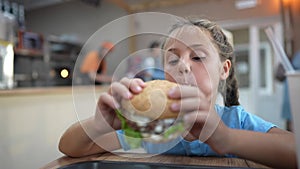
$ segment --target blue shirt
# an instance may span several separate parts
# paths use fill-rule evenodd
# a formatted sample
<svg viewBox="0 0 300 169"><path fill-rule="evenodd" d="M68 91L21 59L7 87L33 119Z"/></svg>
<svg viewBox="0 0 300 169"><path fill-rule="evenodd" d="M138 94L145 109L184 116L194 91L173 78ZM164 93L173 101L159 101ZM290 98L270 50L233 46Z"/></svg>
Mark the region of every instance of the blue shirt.
<svg viewBox="0 0 300 169"><path fill-rule="evenodd" d="M255 115L247 112L240 106L223 107L216 104L215 108L222 120L229 128L237 129L248 130L259 132L264 132L264 133L268 132L272 128L276 126L271 123L266 121ZM187 141L180 137L167 143L156 144L147 142L142 142L142 146L148 153L155 154L170 154L177 155L198 156L220 156L210 148L209 145L198 140L192 141ZM126 143L122 129L117 131L118 138L123 149L128 151L131 147ZM233 155L225 155L228 157L233 157Z"/></svg>

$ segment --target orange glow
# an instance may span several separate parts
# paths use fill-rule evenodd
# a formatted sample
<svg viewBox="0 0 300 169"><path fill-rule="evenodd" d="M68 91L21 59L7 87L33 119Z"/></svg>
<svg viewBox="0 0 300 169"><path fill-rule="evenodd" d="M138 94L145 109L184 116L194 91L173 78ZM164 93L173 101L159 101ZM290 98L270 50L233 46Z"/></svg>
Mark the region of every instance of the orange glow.
<svg viewBox="0 0 300 169"><path fill-rule="evenodd" d="M292 4L293 0L282 0L283 4L283 5L288 6Z"/></svg>

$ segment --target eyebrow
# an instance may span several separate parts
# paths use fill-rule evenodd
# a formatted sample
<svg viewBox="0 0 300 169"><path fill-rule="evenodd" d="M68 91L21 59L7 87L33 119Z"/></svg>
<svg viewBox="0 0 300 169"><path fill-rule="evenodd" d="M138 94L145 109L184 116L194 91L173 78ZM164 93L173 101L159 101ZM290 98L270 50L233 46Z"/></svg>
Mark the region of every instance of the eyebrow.
<svg viewBox="0 0 300 169"><path fill-rule="evenodd" d="M177 49L175 48L171 48L166 51L168 52L173 52L173 53L177 51Z"/></svg>
<svg viewBox="0 0 300 169"><path fill-rule="evenodd" d="M189 48L193 48L202 47L205 45L201 44L194 44L190 46L189 47Z"/></svg>
<svg viewBox="0 0 300 169"><path fill-rule="evenodd" d="M205 45L201 44L192 44L191 46L187 46L187 48L193 49L201 47L201 48ZM166 51L169 52L175 52L178 50L175 48L170 48Z"/></svg>

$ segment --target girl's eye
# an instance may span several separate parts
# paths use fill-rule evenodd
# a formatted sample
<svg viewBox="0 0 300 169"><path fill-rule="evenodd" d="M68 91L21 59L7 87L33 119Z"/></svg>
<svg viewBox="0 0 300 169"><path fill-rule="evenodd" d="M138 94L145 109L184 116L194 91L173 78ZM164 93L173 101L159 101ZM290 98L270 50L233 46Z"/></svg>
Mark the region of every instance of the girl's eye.
<svg viewBox="0 0 300 169"><path fill-rule="evenodd" d="M176 65L179 61L179 59L177 58L173 58L171 59L167 62L171 65Z"/></svg>
<svg viewBox="0 0 300 169"><path fill-rule="evenodd" d="M193 61L199 62L203 61L205 58L206 57L194 56L191 58Z"/></svg>
<svg viewBox="0 0 300 169"><path fill-rule="evenodd" d="M176 65L179 61L179 57L175 54L171 53L168 57L167 55L168 60L167 58L167 63L171 65Z"/></svg>
<svg viewBox="0 0 300 169"><path fill-rule="evenodd" d="M203 61L206 57L204 53L202 52L193 52L191 55L191 59L194 61L199 62Z"/></svg>

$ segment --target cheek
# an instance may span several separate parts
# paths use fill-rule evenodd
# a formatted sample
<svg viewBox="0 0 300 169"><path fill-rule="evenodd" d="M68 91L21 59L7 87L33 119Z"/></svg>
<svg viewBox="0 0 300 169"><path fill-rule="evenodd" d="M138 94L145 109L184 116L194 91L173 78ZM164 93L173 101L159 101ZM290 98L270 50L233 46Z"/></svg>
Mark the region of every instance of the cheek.
<svg viewBox="0 0 300 169"><path fill-rule="evenodd" d="M200 67L195 68L197 69L193 69L193 72L195 76L198 87L207 97L210 97L218 92L219 78L220 78L218 73L214 67L210 66L211 67L202 66Z"/></svg>
<svg viewBox="0 0 300 169"><path fill-rule="evenodd" d="M205 71L205 75L204 73L201 79L198 79L199 85L201 89L204 93L204 94L208 96L213 94L214 95L218 92L219 78L219 74L217 72L211 71L207 70L209 71Z"/></svg>
<svg viewBox="0 0 300 169"><path fill-rule="evenodd" d="M179 74L176 72L176 68L166 65L165 64L164 69L165 79L172 82L176 82L175 78L176 80L176 74Z"/></svg>
<svg viewBox="0 0 300 169"><path fill-rule="evenodd" d="M198 87L205 95L205 96L210 97L210 96L215 94L217 91L217 86L212 78L206 77L208 78L204 78L197 81Z"/></svg>
<svg viewBox="0 0 300 169"><path fill-rule="evenodd" d="M172 82L179 83L183 81L183 77L184 79L189 79L190 84L195 85L197 85L200 90L208 97L212 94L217 92L218 88L219 78L219 74L213 68L212 70L206 69L206 66L202 65L196 65L198 66L193 65L192 71L188 76L187 74L185 78L181 75L176 67L176 66L165 65L164 69L165 73L165 79Z"/></svg>
<svg viewBox="0 0 300 169"><path fill-rule="evenodd" d="M212 95L211 94L213 90L213 80L209 74L206 69L201 69L203 70L195 70L199 73L195 73L195 76L198 87L206 96ZM198 72L202 71L201 72L201 73Z"/></svg>

